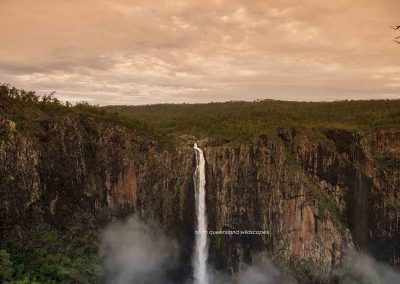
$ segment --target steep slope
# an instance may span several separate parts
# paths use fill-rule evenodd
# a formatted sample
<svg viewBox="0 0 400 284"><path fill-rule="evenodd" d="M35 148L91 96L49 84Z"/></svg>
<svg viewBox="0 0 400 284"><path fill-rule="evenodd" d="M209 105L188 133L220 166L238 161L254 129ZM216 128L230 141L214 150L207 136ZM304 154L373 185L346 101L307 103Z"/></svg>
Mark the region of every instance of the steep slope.
<svg viewBox="0 0 400 284"><path fill-rule="evenodd" d="M340 266L349 247L356 247L370 252L383 261L398 265L400 256L399 237L400 189L400 129L391 129L362 132L334 129L280 128L267 135L261 135L248 142L231 143L227 140L203 139L198 143L204 150L206 162L206 187L209 230L266 230L266 235L210 235L210 261L216 268L233 273L241 270L246 263L272 258L274 262L304 283L335 280L335 269ZM181 264L171 275L172 280L180 281L189 275L194 233L194 192L192 176L195 168L193 145L196 137L182 136L174 147L162 148L152 139L120 125L69 112L52 115L36 108L37 116L31 119L29 128L21 128L15 115L10 115L8 107L3 105L0 118L0 183L1 249L6 250L14 263L14 277L20 279L28 278L42 282L50 280L57 282L86 283L101 280L101 273L96 272L98 231L107 222L135 213L145 220L155 219L167 234L175 236L179 240L181 252Z"/></svg>
<svg viewBox="0 0 400 284"><path fill-rule="evenodd" d="M0 141L0 188L1 196L0 213L2 220L0 231L2 244L7 250L8 240L19 245L37 241L35 235L37 230L42 227L46 230L55 230L61 234L68 234L71 228L79 227L79 236L84 237L86 228L96 231L98 227L115 217L121 218L134 211L144 218L157 219L166 231L174 232L179 236L193 227L192 184L192 149L179 149L173 153L156 151L151 141L138 137L121 127L99 123L72 115L66 115L51 121L41 121L41 135L28 136L19 132L12 121L0 118L0 130L2 137ZM33 243L32 249L37 245Z"/></svg>

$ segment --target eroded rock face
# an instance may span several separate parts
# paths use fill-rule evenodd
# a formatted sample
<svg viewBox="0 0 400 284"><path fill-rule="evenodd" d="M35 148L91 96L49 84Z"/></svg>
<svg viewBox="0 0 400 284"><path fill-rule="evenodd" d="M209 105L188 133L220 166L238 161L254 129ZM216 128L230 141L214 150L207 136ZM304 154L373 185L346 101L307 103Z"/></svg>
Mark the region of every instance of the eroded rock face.
<svg viewBox="0 0 400 284"><path fill-rule="evenodd" d="M3 119L0 115L0 134L1 138L0 143L0 217L0 236L4 239L6 233L12 229L21 236L24 224L29 223L42 222L42 209L38 204L41 195L40 188L40 179L37 169L39 165L39 159L38 154L30 140L16 131L14 122Z"/></svg>
<svg viewBox="0 0 400 284"><path fill-rule="evenodd" d="M243 262L251 262L252 255L261 250L270 257L284 264L291 261L305 262L310 265L309 269L324 275L329 275L331 268L339 264L348 246L352 246L352 240L349 232L337 216L331 216L339 213L327 206L335 206L334 202L329 199L324 187L320 187L319 180L311 176L300 166L297 155L279 138L265 137L250 145L211 147L205 150L208 166L207 183L208 197L208 211L210 215L210 229L219 230L224 227L233 230L242 230L269 231L264 235L246 235L230 237L223 237L214 242L210 251L221 267L233 271L238 270ZM235 246L233 250L228 246Z"/></svg>
<svg viewBox="0 0 400 284"><path fill-rule="evenodd" d="M400 265L400 206L400 131L396 130L386 130L371 134L367 138L369 142L369 151L371 155L374 167L373 176L373 190L371 195L370 214L370 233L371 249L375 256L385 261L389 261L397 266Z"/></svg>
<svg viewBox="0 0 400 284"><path fill-rule="evenodd" d="M63 226L73 221L73 216L83 211L93 214L100 221L106 221L113 217L120 217L133 212L158 220L170 230L172 222L175 228L180 224L190 203L186 194L191 192L193 154L191 148L178 149L172 153L165 151L155 151L153 142L134 135L125 129L88 120L83 120L77 117L66 116L56 121L42 122L43 132L27 136L18 132L11 121L3 120L1 127L3 138L0 142L0 159L2 179L1 188L6 195L2 200L2 213L7 214L14 210L36 206L39 211L33 214L39 216L45 222ZM18 223L15 219L5 218L6 225L25 224L22 214Z"/></svg>
<svg viewBox="0 0 400 284"><path fill-rule="evenodd" d="M267 234L257 235L210 236L210 260L217 268L235 273L257 256L263 258L270 257L290 270L305 269L312 280L330 279L334 268L340 265L348 247L354 246L372 252L381 259L398 265L400 253L399 245L400 185L400 130L388 130L365 134L336 130L313 131L309 130L283 129L272 135L262 136L247 144L232 145L225 141L206 140L199 143L204 149L206 161L207 210L210 230L266 230ZM195 223L194 212L193 172L195 167L194 152L189 143L183 143L175 149L157 149L155 143L123 128L71 115L48 121L41 121L37 131L25 133L18 131L13 122L1 117L0 122L0 191L1 239L18 236L24 238L23 231L45 222L57 228L72 226L77 219L90 218L100 225L134 212L144 219L155 219L165 231L177 237L182 245L182 251L189 267Z"/></svg>

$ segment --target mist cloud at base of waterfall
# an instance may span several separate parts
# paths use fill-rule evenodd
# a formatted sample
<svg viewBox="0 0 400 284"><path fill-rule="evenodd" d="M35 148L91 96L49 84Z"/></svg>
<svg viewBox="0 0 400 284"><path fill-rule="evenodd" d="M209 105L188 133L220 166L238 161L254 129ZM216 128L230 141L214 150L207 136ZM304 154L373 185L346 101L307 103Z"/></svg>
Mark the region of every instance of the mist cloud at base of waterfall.
<svg viewBox="0 0 400 284"><path fill-rule="evenodd" d="M120 221L109 225L102 233L102 243L100 251L100 255L103 260L103 266L105 273L106 283L120 284L163 283L172 283L168 273L178 266L178 246L176 241L165 236L155 224L145 224L136 217L131 217L125 221ZM282 276L279 270L269 263L261 266L256 265L244 267L242 273L236 275L233 280L229 274L214 271L209 274L213 284L229 284L234 283L239 284L252 283L256 284L261 283L265 284L274 283L279 280L279 283L295 283L293 282L282 282ZM193 283L189 275L186 284Z"/></svg>
<svg viewBox="0 0 400 284"><path fill-rule="evenodd" d="M295 284L298 282L286 274L285 275L275 266L270 262L266 262L268 263L248 265L244 266L241 272L236 274L232 277L226 273L215 271L211 274L212 283L221 284L246 284L250 283L255 284L274 284L278 283L283 284Z"/></svg>
<svg viewBox="0 0 400 284"><path fill-rule="evenodd" d="M144 223L134 216L123 222L117 222L110 225L105 229L102 235L102 243L100 253L103 259L106 282L111 284L172 283L169 273L179 266L178 243L174 240L164 235L156 225ZM400 283L400 275L399 271L387 264L382 263L363 253L357 252L350 252L341 269L335 272L340 283L361 284L383 283L388 284ZM241 284L250 283L259 284L282 283L287 284L297 283L292 278L284 274L269 260L258 261L256 256L252 265L244 266L240 273L235 274L233 278L228 274L210 270L210 278L214 284ZM190 274L185 284L191 284Z"/></svg>
<svg viewBox="0 0 400 284"><path fill-rule="evenodd" d="M400 283L400 271L392 267L388 264L380 262L376 260L370 256L364 253L360 252L351 251L345 261L342 269L338 271L339 283L348 284L373 284L377 283L388 284L396 284Z"/></svg>
<svg viewBox="0 0 400 284"><path fill-rule="evenodd" d="M114 223L108 226L104 231L102 235L102 243L100 253L103 259L106 283L121 284L129 284L133 283L137 284L146 283L171 283L168 276L168 271L172 269L177 265L178 257L178 247L176 241L167 237L153 224L145 224L136 217L132 217L125 221Z"/></svg>

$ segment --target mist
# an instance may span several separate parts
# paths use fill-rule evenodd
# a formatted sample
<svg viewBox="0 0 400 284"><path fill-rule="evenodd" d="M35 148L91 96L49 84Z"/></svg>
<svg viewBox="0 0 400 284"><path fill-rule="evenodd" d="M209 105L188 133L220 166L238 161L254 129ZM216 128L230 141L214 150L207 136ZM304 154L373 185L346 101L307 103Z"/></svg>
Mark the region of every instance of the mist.
<svg viewBox="0 0 400 284"><path fill-rule="evenodd" d="M210 283L217 284L274 284L278 283L281 284L295 284L298 282L289 276L286 275L270 262L267 263L247 265L243 268L241 272L236 274L232 276L227 273L224 273L220 271L213 271L210 276Z"/></svg>
<svg viewBox="0 0 400 284"><path fill-rule="evenodd" d="M169 276L169 273L179 266L178 258L179 258L177 241L168 237L153 223L147 224L133 216L124 221L113 223L106 227L102 234L102 242L100 252L100 256L102 257L106 283L112 284L149 283L174 283ZM289 281L269 260L258 263L257 260L254 265L244 267L241 273L239 273L232 278L229 274L211 270L210 275L210 283L221 284L243 284L252 283L257 284L288 283L295 283L294 279ZM189 274L187 277L186 284L194 283Z"/></svg>
<svg viewBox="0 0 400 284"><path fill-rule="evenodd" d="M137 284L146 283L171 283L168 277L168 271L172 269L177 265L178 255L177 242L167 237L159 230L155 224L145 224L136 217L132 217L125 221L114 223L108 226L104 231L102 235L102 242L100 254L104 260L103 265L105 273L106 283L121 284L128 284L133 283Z"/></svg>
<svg viewBox="0 0 400 284"><path fill-rule="evenodd" d="M378 261L366 254L361 252L356 252L354 251L349 253L349 257L347 259L344 264L344 268L339 272L339 283L354 284L396 284L400 283L400 272L389 265Z"/></svg>
<svg viewBox="0 0 400 284"><path fill-rule="evenodd" d="M106 283L120 284L163 283L177 283L171 280L170 273L179 266L179 252L177 240L164 235L155 223L144 223L136 217L131 217L125 221L120 221L109 225L102 233L102 243L100 252L103 262ZM339 283L362 284L373 284L377 283L388 284L395 284L400 283L400 272L389 265L378 261L364 253L351 251L343 264L342 268L336 271ZM226 273L210 269L210 282L217 284L245 284L249 283L256 284L271 284L275 283L292 284L298 282L284 273L272 263L272 261L256 254L253 258L253 264L244 266L241 272L232 276ZM192 276L187 274L185 284L193 283Z"/></svg>
<svg viewBox="0 0 400 284"><path fill-rule="evenodd" d="M258 284L277 284L275 283L284 284L296 284L297 281L285 274L275 266L274 266L270 260L265 261L267 262L253 264L250 266L246 266L241 273L237 275L235 283L240 284L245 284L249 283Z"/></svg>

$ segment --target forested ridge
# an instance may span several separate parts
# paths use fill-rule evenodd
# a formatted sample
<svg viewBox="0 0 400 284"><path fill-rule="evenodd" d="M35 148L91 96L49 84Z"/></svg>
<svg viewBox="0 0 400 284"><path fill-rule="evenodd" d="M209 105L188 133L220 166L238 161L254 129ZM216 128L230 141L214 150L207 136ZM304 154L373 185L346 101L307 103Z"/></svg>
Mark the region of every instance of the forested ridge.
<svg viewBox="0 0 400 284"><path fill-rule="evenodd" d="M106 110L122 114L132 119L145 122L167 135L176 135L189 134L204 138L205 137L222 138L234 141L245 141L266 133L272 132L279 128L335 128L353 131L358 130L366 131L400 126L400 100L376 100L354 101L320 102L297 102L266 100L247 102L237 101L222 103L192 104L166 104L142 106L113 106L105 107Z"/></svg>
<svg viewBox="0 0 400 284"><path fill-rule="evenodd" d="M0 85L0 99L10 119L15 121L20 129L31 128L35 121L59 115L65 113L70 113L89 118L121 125L154 139L162 144L175 142L179 135L192 135L202 139L206 137L213 138L226 139L232 142L239 142L248 141L260 135L273 132L280 128L314 128L318 129L329 128L345 129L352 131L366 131L387 128L395 128L400 127L400 100L371 100L320 102L302 102L267 100L260 100L251 102L235 101L220 103L192 104L164 104L137 106L112 106L100 107L83 102L73 105L68 102L62 102L56 98L53 93L39 97L35 92L20 90L8 85Z"/></svg>

